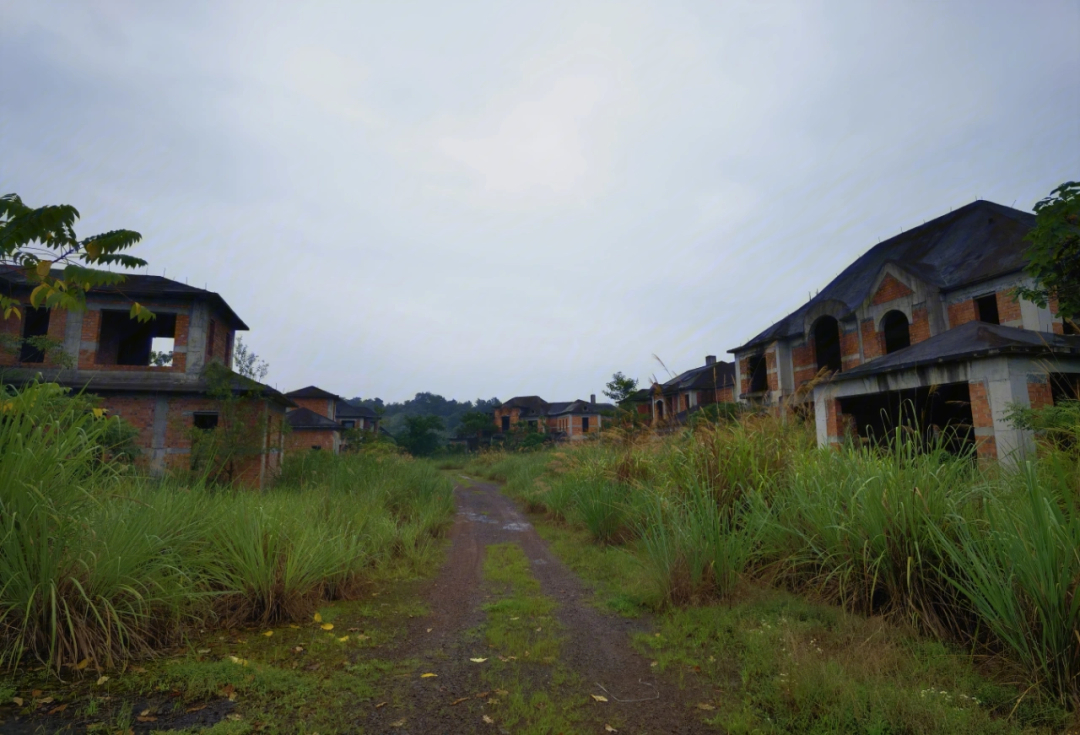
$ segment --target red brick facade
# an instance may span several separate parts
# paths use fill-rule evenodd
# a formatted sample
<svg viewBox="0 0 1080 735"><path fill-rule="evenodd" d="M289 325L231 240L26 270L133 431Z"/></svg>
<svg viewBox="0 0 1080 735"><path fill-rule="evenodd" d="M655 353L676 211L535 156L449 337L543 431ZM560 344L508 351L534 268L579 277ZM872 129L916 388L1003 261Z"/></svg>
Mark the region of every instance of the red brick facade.
<svg viewBox="0 0 1080 735"><path fill-rule="evenodd" d="M1004 325L1022 327L1022 316L1020 302L1014 298L1014 289L1005 289L996 292L996 299L999 317L999 322Z"/></svg>
<svg viewBox="0 0 1080 735"><path fill-rule="evenodd" d="M1048 407L1053 405L1053 399L1052 390L1048 379L1044 376L1029 376L1028 385L1028 394L1031 408L1036 410Z"/></svg>
<svg viewBox="0 0 1080 735"><path fill-rule="evenodd" d="M332 453L334 452L336 432L331 430L294 430L286 435L285 442L286 453L293 454L315 449Z"/></svg>
<svg viewBox="0 0 1080 735"><path fill-rule="evenodd" d="M903 297L912 295L913 291L890 274L886 274L878 290L873 297L871 303L874 305L879 305Z"/></svg>
<svg viewBox="0 0 1080 735"><path fill-rule="evenodd" d="M294 398L290 399L296 404L298 408L306 408L318 414L327 418L334 418L333 406L335 402L334 399L322 398Z"/></svg>
<svg viewBox="0 0 1080 735"><path fill-rule="evenodd" d="M996 439L994 435L994 423L986 385L980 382L969 383L969 394L978 456L984 459L997 458Z"/></svg>
<svg viewBox="0 0 1080 735"><path fill-rule="evenodd" d="M976 304L971 298L948 306L948 325L950 329L955 328L964 324L978 319Z"/></svg>
<svg viewBox="0 0 1080 735"><path fill-rule="evenodd" d="M910 341L913 345L930 339L931 333L928 310L925 308L918 308L913 310L912 321L909 326L909 331Z"/></svg>

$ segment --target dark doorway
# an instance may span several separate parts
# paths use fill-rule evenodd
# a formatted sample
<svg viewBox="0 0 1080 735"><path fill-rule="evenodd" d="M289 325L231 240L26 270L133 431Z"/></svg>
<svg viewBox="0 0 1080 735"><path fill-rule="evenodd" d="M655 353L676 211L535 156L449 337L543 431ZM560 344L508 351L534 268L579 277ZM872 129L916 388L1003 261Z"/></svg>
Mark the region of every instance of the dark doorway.
<svg viewBox="0 0 1080 735"><path fill-rule="evenodd" d="M1080 374L1072 373L1055 373L1050 375L1050 382L1052 395L1054 404L1057 405L1064 401L1075 400L1080 400Z"/></svg>
<svg viewBox="0 0 1080 735"><path fill-rule="evenodd" d="M1077 328L1076 322L1067 318L1063 318L1063 335L1076 335L1080 334L1080 329Z"/></svg>
<svg viewBox="0 0 1080 735"><path fill-rule="evenodd" d="M758 393L768 390L767 371L767 363L764 355L757 355L749 358L748 367L750 374L750 393Z"/></svg>
<svg viewBox="0 0 1080 735"><path fill-rule="evenodd" d="M504 433L510 431L510 427L511 417L507 415L501 416L501 429Z"/></svg>
<svg viewBox="0 0 1080 735"><path fill-rule="evenodd" d="M909 323L906 315L899 311L894 310L887 313L882 320L882 329L884 336L886 354L890 354L911 345Z"/></svg>
<svg viewBox="0 0 1080 735"><path fill-rule="evenodd" d="M900 428L900 437L925 441L924 445L934 449L939 445L956 455L974 448L973 423L968 382L888 392L839 399L842 412L854 418L858 434L876 443L887 443L895 439Z"/></svg>
<svg viewBox="0 0 1080 735"><path fill-rule="evenodd" d="M662 400L654 402L657 418L664 418L664 404Z"/></svg>
<svg viewBox="0 0 1080 735"><path fill-rule="evenodd" d="M140 322L130 317L128 311L112 310L102 310L96 364L107 365L151 365L152 340L156 337L165 338L175 338L176 314L158 313L156 318L148 322Z"/></svg>
<svg viewBox="0 0 1080 735"><path fill-rule="evenodd" d="M991 324L1000 324L996 294L990 294L985 296L975 299L976 309L979 321Z"/></svg>
<svg viewBox="0 0 1080 735"><path fill-rule="evenodd" d="M589 429L589 417L585 416L586 417L582 417L582 429L583 433L588 433Z"/></svg>
<svg viewBox="0 0 1080 735"><path fill-rule="evenodd" d="M833 372L839 372L842 368L842 355L841 350L839 324L837 320L830 316L824 316L816 322L814 328L814 343L818 369L826 368Z"/></svg>
<svg viewBox="0 0 1080 735"><path fill-rule="evenodd" d="M47 337L49 325L50 309L43 307L36 308L28 306L24 308L23 329L22 336L24 340L21 346L19 360L25 363L43 363L45 359L45 350L25 341L30 338L41 337Z"/></svg>

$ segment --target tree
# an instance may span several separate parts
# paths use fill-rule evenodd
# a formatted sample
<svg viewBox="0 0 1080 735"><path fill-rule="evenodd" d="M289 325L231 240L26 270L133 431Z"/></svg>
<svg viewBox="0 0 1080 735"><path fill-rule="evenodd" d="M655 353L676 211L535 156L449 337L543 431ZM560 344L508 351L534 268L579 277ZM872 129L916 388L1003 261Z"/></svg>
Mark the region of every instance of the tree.
<svg viewBox="0 0 1080 735"><path fill-rule="evenodd" d="M398 443L414 456L429 456L435 453L443 442L439 432L446 428L441 416L431 415L424 416L404 416L405 429L397 438Z"/></svg>
<svg viewBox="0 0 1080 735"><path fill-rule="evenodd" d="M235 372L242 377L258 382L264 382L269 370L269 364L248 348L242 337L237 339L234 351L233 361Z"/></svg>
<svg viewBox="0 0 1080 735"><path fill-rule="evenodd" d="M128 230L115 230L81 239L76 236L73 227L80 214L72 205L48 205L34 209L24 204L17 194L0 195L0 273L17 271L22 273L34 287L30 300L31 306L75 310L85 309L86 292L97 286L121 284L125 279L125 275L102 269L110 265L129 269L145 266L144 260L122 253L143 239L139 233ZM5 320L13 316L21 317L18 300L0 294L0 312ZM132 302L130 316L144 322L154 318L154 314L137 302ZM62 265L63 269L58 277L54 271Z"/></svg>
<svg viewBox="0 0 1080 735"><path fill-rule="evenodd" d="M479 443L485 433L494 433L495 426L491 416L479 411L469 411L462 415L458 429L459 437L475 435Z"/></svg>
<svg viewBox="0 0 1080 735"><path fill-rule="evenodd" d="M1035 281L1034 287L1017 288L1017 297L1030 300L1044 308L1056 297L1058 315L1074 322L1080 320L1080 182L1065 182L1035 205L1036 224L1026 237L1030 244L1025 252L1028 262L1025 270Z"/></svg>
<svg viewBox="0 0 1080 735"><path fill-rule="evenodd" d="M606 384L606 389L602 393L617 403L621 403L631 396L637 389L638 383L637 379L631 379L627 377L621 371L615 373L612 380Z"/></svg>

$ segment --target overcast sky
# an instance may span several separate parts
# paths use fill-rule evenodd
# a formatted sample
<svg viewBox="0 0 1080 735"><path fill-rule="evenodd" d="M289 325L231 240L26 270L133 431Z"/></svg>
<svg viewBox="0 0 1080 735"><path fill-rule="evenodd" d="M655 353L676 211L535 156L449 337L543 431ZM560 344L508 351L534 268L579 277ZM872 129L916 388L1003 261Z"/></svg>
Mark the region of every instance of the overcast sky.
<svg viewBox="0 0 1080 735"><path fill-rule="evenodd" d="M311 384L345 395L401 400L425 390L460 399L537 393L550 401L589 397L618 369L642 380L666 376L654 354L676 373L721 356L790 311L876 242L981 197L1026 210L1060 182L1080 178L1080 2L991 2L551 2L51 2L0 2L0 191L19 193L28 204L71 203L82 211L81 235L124 227L144 233L138 251L157 273L219 292L252 329L244 339L271 364L269 382L286 391Z"/></svg>

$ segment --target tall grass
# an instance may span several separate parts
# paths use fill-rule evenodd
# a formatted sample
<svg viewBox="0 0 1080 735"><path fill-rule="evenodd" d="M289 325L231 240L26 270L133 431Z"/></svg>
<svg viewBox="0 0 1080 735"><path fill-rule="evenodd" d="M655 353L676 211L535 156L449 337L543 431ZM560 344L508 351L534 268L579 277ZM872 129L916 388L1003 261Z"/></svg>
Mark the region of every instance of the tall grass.
<svg viewBox="0 0 1080 735"><path fill-rule="evenodd" d="M66 398L48 384L0 396L0 666L12 667L29 655L56 670L83 664L105 669L132 655L145 654L176 641L188 625L259 623L292 619L309 613L323 600L350 597L372 575L392 561L419 568L429 560L432 540L448 523L454 509L450 483L428 464L394 456L303 457L287 462L281 484L264 493L145 479L106 461L101 442L110 427L78 401Z"/></svg>
<svg viewBox="0 0 1080 735"><path fill-rule="evenodd" d="M741 578L754 578L862 613L900 617L930 635L995 653L1023 669L1030 683L1055 699L1080 708L1080 461L1080 408L1056 412L1038 459L1018 471L948 454L939 446L917 446L902 434L884 446L849 445L838 450L816 448L811 428L796 421L751 416L737 423L706 424L670 436L617 439L563 448L542 463L530 456L528 471L513 468L514 454L493 460L505 477L524 475L531 479L507 489L555 518L586 528L598 542L623 544L643 561L657 598L677 603L727 595Z"/></svg>

